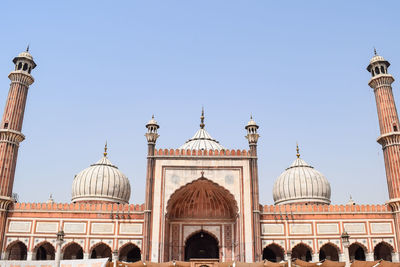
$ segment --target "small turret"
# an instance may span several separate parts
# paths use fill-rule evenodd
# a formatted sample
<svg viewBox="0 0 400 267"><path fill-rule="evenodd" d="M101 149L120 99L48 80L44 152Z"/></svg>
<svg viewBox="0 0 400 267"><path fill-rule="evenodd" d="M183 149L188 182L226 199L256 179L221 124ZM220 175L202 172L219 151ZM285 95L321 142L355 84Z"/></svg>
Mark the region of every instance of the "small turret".
<svg viewBox="0 0 400 267"><path fill-rule="evenodd" d="M157 132L157 131L159 127L156 120L154 119L154 115L152 115L152 119L146 124L146 128L148 129L147 133L145 135L147 139L148 143L149 144L153 144L154 146L159 136Z"/></svg>
<svg viewBox="0 0 400 267"><path fill-rule="evenodd" d="M257 131L259 127L253 119L252 115L249 122L245 127L246 131L247 129L247 133L246 137L248 140L250 148L250 150L255 149L256 146L258 141L259 135Z"/></svg>

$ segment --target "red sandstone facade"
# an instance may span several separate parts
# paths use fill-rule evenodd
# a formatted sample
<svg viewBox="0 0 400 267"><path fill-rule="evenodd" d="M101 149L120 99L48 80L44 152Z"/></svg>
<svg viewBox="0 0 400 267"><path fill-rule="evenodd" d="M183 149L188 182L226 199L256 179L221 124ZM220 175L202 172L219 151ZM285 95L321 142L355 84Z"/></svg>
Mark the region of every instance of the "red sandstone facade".
<svg viewBox="0 0 400 267"><path fill-rule="evenodd" d="M110 257L114 251L121 260L132 261L141 259L153 261L186 260L195 257L215 258L221 261L257 261L264 258L275 261L286 259L290 251L293 257L315 261L325 258L333 260L344 260L344 249L340 235L346 230L350 235L350 258L369 260L382 258L399 262L399 225L400 181L399 158L400 148L398 127L400 127L391 87L394 78L387 72L388 62L376 55L368 67L373 76L369 84L374 89L381 132L378 142L383 146L390 201L388 205L329 205L306 203L295 205L276 205L262 206L259 202L258 170L257 157L258 127L252 119L246 127L249 150L210 149L199 150L187 149L156 149L159 127L154 118L148 123L146 136L148 144L145 203L141 205L78 201L74 203L12 203L12 188L19 144L24 138L21 133L23 116L28 88L33 82L30 72L35 65L29 53L24 51L15 59L16 69L10 74L11 84L3 119L0 126L0 199L1 207L0 233L1 259L54 259L56 233L63 229L66 241L62 246L62 259L100 257ZM200 135L204 133L204 116L202 115ZM211 140L207 137L197 141Z"/></svg>

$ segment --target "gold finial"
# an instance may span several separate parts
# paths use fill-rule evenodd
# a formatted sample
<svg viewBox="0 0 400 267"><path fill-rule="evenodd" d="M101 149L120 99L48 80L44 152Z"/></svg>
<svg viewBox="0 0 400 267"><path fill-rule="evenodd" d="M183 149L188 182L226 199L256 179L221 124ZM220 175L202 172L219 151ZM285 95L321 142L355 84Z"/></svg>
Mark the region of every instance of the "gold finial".
<svg viewBox="0 0 400 267"><path fill-rule="evenodd" d="M377 53L376 48L374 46L374 54L376 57Z"/></svg>
<svg viewBox="0 0 400 267"><path fill-rule="evenodd" d="M107 141L106 141L104 149L104 153L103 154L105 158L107 155L107 148L108 150L107 145Z"/></svg>
<svg viewBox="0 0 400 267"><path fill-rule="evenodd" d="M204 107L202 107L202 111L200 119L201 119L200 128L203 129L205 125L204 122Z"/></svg>
<svg viewBox="0 0 400 267"><path fill-rule="evenodd" d="M29 45L28 43L26 50L26 52L29 52Z"/></svg>
<svg viewBox="0 0 400 267"><path fill-rule="evenodd" d="M297 158L300 158L299 148L298 143L296 143L296 147L297 155L296 153Z"/></svg>

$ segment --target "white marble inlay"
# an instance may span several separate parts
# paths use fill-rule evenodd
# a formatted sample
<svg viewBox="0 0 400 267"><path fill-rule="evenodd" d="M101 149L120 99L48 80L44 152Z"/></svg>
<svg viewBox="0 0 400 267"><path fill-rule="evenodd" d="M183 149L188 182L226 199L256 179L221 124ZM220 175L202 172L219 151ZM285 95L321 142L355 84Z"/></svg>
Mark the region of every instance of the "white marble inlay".
<svg viewBox="0 0 400 267"><path fill-rule="evenodd" d="M16 221L12 221L9 223L9 227L8 231L11 232L22 232L27 233L25 232L30 232L31 226L31 222Z"/></svg>

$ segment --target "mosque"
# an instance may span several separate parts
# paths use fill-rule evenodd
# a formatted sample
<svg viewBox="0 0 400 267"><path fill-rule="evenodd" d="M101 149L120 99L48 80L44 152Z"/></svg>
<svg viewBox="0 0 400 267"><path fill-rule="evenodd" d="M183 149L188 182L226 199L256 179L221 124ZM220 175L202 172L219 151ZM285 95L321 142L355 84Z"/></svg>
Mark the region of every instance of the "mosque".
<svg viewBox="0 0 400 267"><path fill-rule="evenodd" d="M244 128L249 147L241 150L227 148L211 137L205 127L203 111L200 121L200 126L195 135L177 149L164 149L156 147L160 127L154 117L146 125L147 152L146 195L145 204L129 204L131 190L129 179L107 158L107 146L101 159L76 175L72 185L71 203L18 203L13 198L13 185L19 145L25 138L21 131L29 86L35 82L31 72L37 67L28 49L13 59L15 67L8 76L11 81L7 100L0 127L0 237L1 259L18 260L54 260L57 234L64 233L64 242L61 246L62 259L84 259L115 256L120 260L131 262L142 260L161 262L174 260L212 259L216 261L234 261L253 262L265 259L277 262L291 257L308 261L330 260L343 262L346 258L362 260L384 259L399 262L400 212L400 126L392 91L393 76L388 73L389 62L375 53L366 69L372 74L368 84L375 95L381 135L377 139L383 150L389 195L388 203L373 205L357 205L353 202L343 205L331 205L331 188L327 178L301 158L299 150L292 164L278 177L273 186L274 205L259 204L258 165L257 160L258 126L252 118Z"/></svg>

